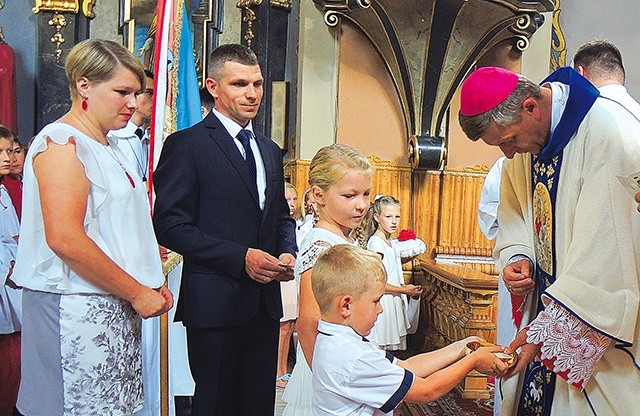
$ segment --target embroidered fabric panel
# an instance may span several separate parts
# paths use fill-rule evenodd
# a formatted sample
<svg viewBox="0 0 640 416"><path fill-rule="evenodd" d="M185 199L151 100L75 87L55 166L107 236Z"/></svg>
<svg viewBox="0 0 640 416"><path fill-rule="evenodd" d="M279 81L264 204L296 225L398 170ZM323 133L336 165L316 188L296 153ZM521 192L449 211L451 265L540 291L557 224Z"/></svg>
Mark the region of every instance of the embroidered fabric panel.
<svg viewBox="0 0 640 416"><path fill-rule="evenodd" d="M534 224L534 249L536 256L534 279L536 286L536 298L534 302L534 316L545 309L541 296L551 284L555 283L555 239L554 212L560 171L563 157L561 153L547 159L533 156L531 168L532 178L532 209ZM556 377L555 373L538 360L532 360L525 369L522 377L523 383L518 406L518 416L550 416L555 388Z"/></svg>
<svg viewBox="0 0 640 416"><path fill-rule="evenodd" d="M584 324L568 311L553 301L538 316L531 324L527 334L527 342L540 345L540 352L543 363L558 375L577 388L581 388L591 378L595 367L604 353L611 344L611 339L605 335Z"/></svg>
<svg viewBox="0 0 640 416"><path fill-rule="evenodd" d="M310 246L307 249L300 253L297 262L300 263L300 275L306 271L312 268L316 261L319 255L326 250L334 245L330 243L322 240L317 240Z"/></svg>

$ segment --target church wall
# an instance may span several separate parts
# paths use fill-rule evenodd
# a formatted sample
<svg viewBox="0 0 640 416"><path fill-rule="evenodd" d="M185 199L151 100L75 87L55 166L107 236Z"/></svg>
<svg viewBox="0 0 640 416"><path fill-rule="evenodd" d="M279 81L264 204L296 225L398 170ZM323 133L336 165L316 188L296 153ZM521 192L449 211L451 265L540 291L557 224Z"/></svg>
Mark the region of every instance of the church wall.
<svg viewBox="0 0 640 416"><path fill-rule="evenodd" d="M596 39L607 40L618 46L621 51L626 72L626 85L631 95L640 100L640 50L638 46L638 33L640 26L638 19L638 2L624 0L594 1L577 1L563 0L561 4L560 23L566 43L567 55L566 65L570 64L572 58L579 46L585 42Z"/></svg>
<svg viewBox="0 0 640 416"><path fill-rule="evenodd" d="M115 41L116 42L123 43L123 37L118 28L119 16L119 2L115 1L107 2L104 1L96 3L93 10L96 16L91 23L90 32L91 38L96 38Z"/></svg>
<svg viewBox="0 0 640 416"><path fill-rule="evenodd" d="M322 15L311 1L302 1L300 5L300 16L298 24L299 40L297 50L298 61L297 76L297 86L291 95L295 101L296 113L295 141L296 141L294 158L310 160L320 147L335 143L337 108L338 46L335 33L327 28L323 21Z"/></svg>
<svg viewBox="0 0 640 416"><path fill-rule="evenodd" d="M340 48L338 87L338 99L337 142L347 144L366 154L374 154L383 159L402 164L408 165L407 135L405 131L401 107L396 90L385 64L372 44L361 30L345 19L340 28L339 42Z"/></svg>
<svg viewBox="0 0 640 416"><path fill-rule="evenodd" d="M618 45L622 51L627 71L627 87L634 96L640 96L640 52L635 44L635 38L629 35L637 26L635 3L622 0L614 0L607 2L593 0L579 2L564 0L561 5L560 23L566 45L568 63L579 45L594 38L608 39ZM24 141L35 133L35 94L37 54L36 49L37 18L31 11L33 4L29 2L17 1L6 1L4 8L0 10L0 24L3 28L6 39L16 54L18 92L18 125ZM115 40L122 40L117 28L118 2L97 2L94 6L96 17L91 24L91 36ZM224 1L225 21L223 31L219 38L222 43L235 42L241 38L240 28L241 14L234 1ZM450 152L450 166L462 166L469 163L463 154L456 151L456 143L452 142ZM468 148L469 152L490 163L495 158L493 154L483 155L481 150L474 148ZM316 13L318 17L317 23L322 23L321 16L310 0L310 7L301 4L299 9L307 8L307 14ZM305 158L313 154L313 150L316 146L311 145L308 151L303 151ZM340 130L340 141L347 134L349 130ZM389 160L401 160L401 155L392 155ZM303 137L299 148L306 148ZM452 137L457 137L453 126ZM386 105L392 108L396 104L388 103ZM523 72L527 73L527 69L523 65ZM547 20L551 22L551 16L547 16Z"/></svg>

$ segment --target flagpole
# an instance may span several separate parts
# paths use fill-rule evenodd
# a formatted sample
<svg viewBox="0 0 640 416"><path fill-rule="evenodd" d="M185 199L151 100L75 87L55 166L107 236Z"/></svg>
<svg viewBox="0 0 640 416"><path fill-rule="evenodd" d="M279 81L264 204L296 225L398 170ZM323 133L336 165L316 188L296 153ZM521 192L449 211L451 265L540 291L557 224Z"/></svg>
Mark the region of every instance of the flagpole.
<svg viewBox="0 0 640 416"><path fill-rule="evenodd" d="M168 382L169 378L168 373L168 316L166 313L160 316L160 395L160 408L161 416L169 416L169 387Z"/></svg>
<svg viewBox="0 0 640 416"><path fill-rule="evenodd" d="M166 77L163 83L159 78L162 70L166 75L166 53L163 40L166 32L165 0L158 0L156 12L156 32L154 42L154 89L155 93L150 124L149 175L149 194L151 207L153 207L153 173L157 162L155 155L156 140L163 141L163 131L162 126L164 117L157 119L158 111L164 110L166 95ZM169 416L169 369L168 344L169 330L168 312L160 316L159 352L160 356L159 362L160 398L160 416ZM167 282L169 272L163 270L165 277L165 285L169 286ZM163 254L164 261L167 254Z"/></svg>

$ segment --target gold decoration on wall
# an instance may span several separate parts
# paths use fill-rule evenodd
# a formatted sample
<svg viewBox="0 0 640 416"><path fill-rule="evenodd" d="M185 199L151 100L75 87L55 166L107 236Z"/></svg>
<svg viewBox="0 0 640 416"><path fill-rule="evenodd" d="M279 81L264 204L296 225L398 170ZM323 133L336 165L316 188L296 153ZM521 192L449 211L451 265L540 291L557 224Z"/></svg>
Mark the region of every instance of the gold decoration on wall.
<svg viewBox="0 0 640 416"><path fill-rule="evenodd" d="M246 31L243 37L247 44L247 46L251 47L252 40L256 37L253 32L253 23L256 19L256 15L252 8L258 6L262 4L262 0L240 0L236 5L236 7L242 9L244 13L243 19L242 20L247 23Z"/></svg>
<svg viewBox="0 0 640 416"><path fill-rule="evenodd" d="M53 16L47 23L55 28L55 32L50 41L57 46L54 51L56 58L56 62L59 63L63 51L60 46L65 40L62 30L67 24L66 19L62 13L68 13L77 14L80 9L80 0L36 0L32 12L35 14L42 12L53 12ZM84 0L82 8L82 13L88 18L96 17L93 11L93 5L96 0Z"/></svg>
<svg viewBox="0 0 640 416"><path fill-rule="evenodd" d="M77 14L80 8L80 0L76 0L72 1L68 0L35 0L35 7L32 9L33 13L38 13L42 11L58 13L70 13ZM95 17L93 10L93 6L96 0L84 0L82 6L82 12L85 17L91 18Z"/></svg>
<svg viewBox="0 0 640 416"><path fill-rule="evenodd" d="M95 1L96 0L84 0L82 7L82 11L84 16L88 18L93 18L95 17L95 13L93 12L93 8Z"/></svg>
<svg viewBox="0 0 640 416"><path fill-rule="evenodd" d="M560 21L559 21L561 9L560 0L555 0L552 23L552 39L550 63L550 68L552 71L562 66L566 66L566 41L560 25Z"/></svg>
<svg viewBox="0 0 640 416"><path fill-rule="evenodd" d="M60 46L60 45L66 41L61 31L63 27L67 26L67 22L64 16L58 12L55 12L52 17L48 22L49 25L55 27L55 33L51 38L51 42L55 44L56 48L54 52L56 59L56 63L60 63L60 58L63 51Z"/></svg>
<svg viewBox="0 0 640 416"><path fill-rule="evenodd" d="M35 0L35 7L32 9L33 13L38 13L42 11L46 11L58 13L60 12L65 13L71 13L76 14L79 10L79 0L72 1L64 0Z"/></svg>
<svg viewBox="0 0 640 416"><path fill-rule="evenodd" d="M290 0L270 0L270 6L285 9L286 11L290 11L292 7L292 1Z"/></svg>

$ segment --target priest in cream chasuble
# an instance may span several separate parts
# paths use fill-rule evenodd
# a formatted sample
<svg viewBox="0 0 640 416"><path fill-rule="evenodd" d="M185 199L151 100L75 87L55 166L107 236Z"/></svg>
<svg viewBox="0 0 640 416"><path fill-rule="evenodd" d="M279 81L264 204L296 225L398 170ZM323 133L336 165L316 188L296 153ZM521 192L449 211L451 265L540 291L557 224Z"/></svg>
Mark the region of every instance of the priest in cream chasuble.
<svg viewBox="0 0 640 416"><path fill-rule="evenodd" d="M616 102L599 96L595 88L571 68L562 68L543 81L534 106L512 110L532 113L519 121L493 131L508 132L505 136L474 135L474 130L465 126L464 117L483 116L474 106L486 112L508 100L506 96L486 108L484 96L470 106L464 102L480 90L490 95L492 81L480 74L481 82L470 77L465 83L474 83L466 95L463 84L461 104L461 126L472 139L481 138L490 145L498 145L511 159L504 163L498 219L500 225L494 254L499 268L503 269L517 258L529 259L533 266L531 274L536 289L525 296L511 296L521 330L510 347L522 347L518 373L503 381L495 394L503 394L502 415L637 415L638 404L635 392L640 392L640 218L632 197L620 183L618 176L628 176L640 170L640 121ZM528 146L520 139L530 133L523 126L536 130L545 119L549 122L543 147ZM518 76L518 83L506 95L518 93L523 77ZM545 110L548 117L534 117ZM500 77L498 85L505 84Z"/></svg>

